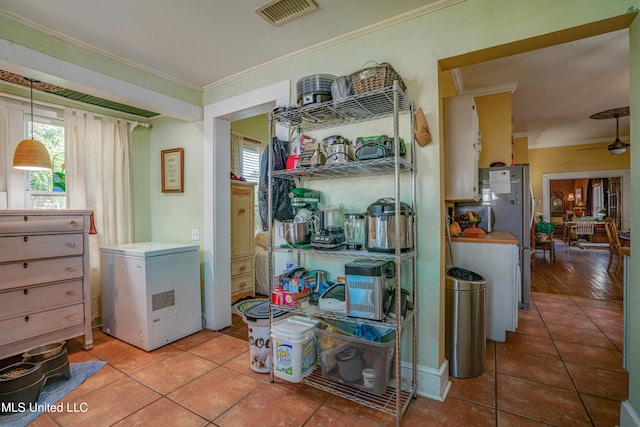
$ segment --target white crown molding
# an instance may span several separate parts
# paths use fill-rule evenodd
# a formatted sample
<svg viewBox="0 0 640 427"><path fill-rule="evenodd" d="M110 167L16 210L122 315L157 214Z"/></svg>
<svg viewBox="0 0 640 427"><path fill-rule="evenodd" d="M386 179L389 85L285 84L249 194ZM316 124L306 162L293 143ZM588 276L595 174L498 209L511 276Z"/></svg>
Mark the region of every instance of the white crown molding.
<svg viewBox="0 0 640 427"><path fill-rule="evenodd" d="M517 88L517 82L509 82L511 83L506 83L498 85L479 88L472 89L467 91L466 93L471 93L475 97L491 95L507 92L514 93Z"/></svg>
<svg viewBox="0 0 640 427"><path fill-rule="evenodd" d="M456 68L451 70L451 74L453 81L455 87L458 94L465 94L464 82L460 68Z"/></svg>
<svg viewBox="0 0 640 427"><path fill-rule="evenodd" d="M358 37L367 34L386 28L411 19L466 1L467 0L441 0L425 6L372 25L351 32L322 42L263 63L237 73L204 86L202 90L206 91L222 85L255 72L292 59L297 58Z"/></svg>

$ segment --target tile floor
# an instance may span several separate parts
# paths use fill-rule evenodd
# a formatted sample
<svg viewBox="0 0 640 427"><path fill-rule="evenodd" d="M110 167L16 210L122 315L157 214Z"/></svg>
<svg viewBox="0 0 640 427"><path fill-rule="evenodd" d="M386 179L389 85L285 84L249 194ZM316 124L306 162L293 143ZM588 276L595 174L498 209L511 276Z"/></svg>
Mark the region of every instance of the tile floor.
<svg viewBox="0 0 640 427"><path fill-rule="evenodd" d="M70 342L70 361L76 362L100 359L109 363L64 399L65 403L87 403L86 413L48 413L39 417L31 426L246 426L391 426L396 422L393 417L344 400L307 386L279 381L270 384L268 375L255 373L249 367L246 333L236 319L235 326L219 332L205 330L149 353L107 336L97 329L94 334L95 345L91 351L83 351L77 341ZM615 426L619 421L620 402L627 398L628 375L622 367L622 303L576 297L534 293L531 309L520 311L518 332L509 334L505 344L488 341L486 373L473 379L453 379L450 391L445 403L419 397L412 402L403 420L403 426Z"/></svg>

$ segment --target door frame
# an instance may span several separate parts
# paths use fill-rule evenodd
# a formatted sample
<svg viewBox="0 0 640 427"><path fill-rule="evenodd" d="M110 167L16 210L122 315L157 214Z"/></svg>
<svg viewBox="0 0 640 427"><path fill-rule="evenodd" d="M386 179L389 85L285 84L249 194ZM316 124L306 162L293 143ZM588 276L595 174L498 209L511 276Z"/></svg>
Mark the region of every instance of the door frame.
<svg viewBox="0 0 640 427"><path fill-rule="evenodd" d="M204 311L205 329L220 330L231 325L231 293L230 208L230 168L231 160L230 137L230 122L269 112L277 105L290 104L291 80L285 80L204 106L204 147L203 151L204 163L203 173L204 185L204 253L203 266L204 288Z"/></svg>

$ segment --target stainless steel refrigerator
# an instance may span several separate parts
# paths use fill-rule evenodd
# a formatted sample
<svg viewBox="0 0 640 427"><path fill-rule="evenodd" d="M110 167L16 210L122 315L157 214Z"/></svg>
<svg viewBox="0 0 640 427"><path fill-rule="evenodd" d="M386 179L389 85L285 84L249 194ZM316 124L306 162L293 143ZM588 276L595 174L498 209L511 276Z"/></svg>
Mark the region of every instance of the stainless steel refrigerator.
<svg viewBox="0 0 640 427"><path fill-rule="evenodd" d="M479 169L479 185L481 197L480 202L460 202L455 204L455 213L463 213L468 210L474 211L480 214L482 221L478 226L486 231L507 231L514 235L519 241L519 256L521 276L520 308L528 308L530 303L531 264L531 228L533 220L534 210L533 196L530 182L528 165L514 165L507 167L496 167ZM486 219L484 217L490 216L491 220Z"/></svg>

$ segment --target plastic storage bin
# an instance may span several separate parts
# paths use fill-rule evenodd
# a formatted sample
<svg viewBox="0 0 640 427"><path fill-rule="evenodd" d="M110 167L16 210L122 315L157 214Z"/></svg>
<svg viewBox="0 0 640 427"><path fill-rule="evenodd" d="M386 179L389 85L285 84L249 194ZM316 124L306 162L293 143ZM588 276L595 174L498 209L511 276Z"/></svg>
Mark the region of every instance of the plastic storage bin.
<svg viewBox="0 0 640 427"><path fill-rule="evenodd" d="M317 364L317 358L318 352L317 341L314 332L314 327L319 322L303 317L297 316L293 316L286 319L273 323L271 330L271 341L273 345L274 375L282 379L292 382L299 382L305 377L311 374Z"/></svg>
<svg viewBox="0 0 640 427"><path fill-rule="evenodd" d="M369 392L380 395L385 393L391 375L395 344L395 330L382 336L382 342L364 340L354 336L335 333L325 330L324 325L320 325L315 328L315 333L318 340L320 364L323 376L333 381L341 383ZM371 368L373 372L373 378L371 378ZM366 371L364 377L362 371Z"/></svg>

